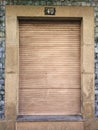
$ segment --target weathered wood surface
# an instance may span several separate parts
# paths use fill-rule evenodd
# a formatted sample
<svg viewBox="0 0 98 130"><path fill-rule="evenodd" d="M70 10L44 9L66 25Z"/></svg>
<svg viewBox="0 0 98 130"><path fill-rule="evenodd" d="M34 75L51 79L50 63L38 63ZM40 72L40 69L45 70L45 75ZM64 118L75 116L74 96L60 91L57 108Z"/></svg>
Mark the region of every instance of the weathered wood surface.
<svg viewBox="0 0 98 130"><path fill-rule="evenodd" d="M80 114L80 100L79 102L80 96L80 89L49 89L21 89L20 91L20 95L19 110L22 115L71 115Z"/></svg>
<svg viewBox="0 0 98 130"><path fill-rule="evenodd" d="M78 114L81 112L80 105L80 98L81 100L80 93L80 23L78 22L47 22L43 21L39 22L25 21L21 21L20 24L20 42L19 46L20 66L20 73L19 78L20 80L19 85L20 83L19 98L19 114L32 115L71 115Z"/></svg>

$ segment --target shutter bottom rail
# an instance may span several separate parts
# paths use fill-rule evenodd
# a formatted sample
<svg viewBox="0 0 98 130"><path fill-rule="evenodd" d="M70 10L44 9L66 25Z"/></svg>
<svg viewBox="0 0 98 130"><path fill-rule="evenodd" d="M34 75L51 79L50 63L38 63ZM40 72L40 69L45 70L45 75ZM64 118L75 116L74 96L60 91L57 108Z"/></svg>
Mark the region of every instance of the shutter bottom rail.
<svg viewBox="0 0 98 130"><path fill-rule="evenodd" d="M83 121L83 119L82 115L21 115L17 116L17 121Z"/></svg>

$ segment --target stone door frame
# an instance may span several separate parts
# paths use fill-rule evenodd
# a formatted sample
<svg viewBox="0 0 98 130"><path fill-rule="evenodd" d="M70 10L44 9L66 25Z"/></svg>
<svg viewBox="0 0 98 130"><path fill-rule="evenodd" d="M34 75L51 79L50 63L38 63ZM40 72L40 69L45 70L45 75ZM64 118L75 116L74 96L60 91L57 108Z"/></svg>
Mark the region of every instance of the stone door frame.
<svg viewBox="0 0 98 130"><path fill-rule="evenodd" d="M19 78L19 24L18 20L21 18L26 18L39 19L55 19L80 20L81 22L81 115L83 118L82 122L84 127L85 127L85 130L93 130L98 127L98 121L95 117L95 108L94 103L95 105L94 94L94 12L93 7L87 7L69 6L71 7L65 6L53 6L56 10L56 14L54 15L45 15L44 10L46 6L23 6L11 5L7 5L6 8L6 49L5 70L5 119L0 121L0 128L2 129L11 130L15 130L15 123L18 121L16 120L18 113L18 98Z"/></svg>

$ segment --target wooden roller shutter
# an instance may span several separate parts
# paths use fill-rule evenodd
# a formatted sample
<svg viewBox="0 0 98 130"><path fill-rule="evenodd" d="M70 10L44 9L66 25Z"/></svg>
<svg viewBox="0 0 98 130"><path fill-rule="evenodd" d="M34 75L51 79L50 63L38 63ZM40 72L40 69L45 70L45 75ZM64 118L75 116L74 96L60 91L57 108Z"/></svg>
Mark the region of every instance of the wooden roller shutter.
<svg viewBox="0 0 98 130"><path fill-rule="evenodd" d="M81 112L80 99L81 98L80 91L81 91L80 84L80 22L76 21L34 21L24 20L26 21L21 20L19 26L20 32L19 55L19 66L20 70L19 75L19 114L22 115L76 115L80 113Z"/></svg>

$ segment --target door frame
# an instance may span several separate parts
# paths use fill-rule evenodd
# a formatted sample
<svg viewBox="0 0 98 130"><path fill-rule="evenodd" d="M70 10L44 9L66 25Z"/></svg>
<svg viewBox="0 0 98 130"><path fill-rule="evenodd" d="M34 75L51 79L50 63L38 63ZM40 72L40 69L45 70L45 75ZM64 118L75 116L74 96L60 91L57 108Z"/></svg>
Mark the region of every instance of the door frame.
<svg viewBox="0 0 98 130"><path fill-rule="evenodd" d="M97 125L98 121L95 117L94 102L95 102L94 97L94 12L93 7L81 7L69 6L71 7L65 6L25 6L7 5L6 8L6 49L5 70L5 118L3 122L6 126L7 130L9 129L11 130L15 130L15 123L18 121L16 120L18 113L18 98L19 78L19 19L30 18L38 20L44 19L48 20L48 19L73 20L80 20L81 22L81 60L80 58L81 66L81 115L83 118L82 123L85 128L85 130L97 128L98 124ZM54 7L56 12L55 15L45 15L45 7ZM66 120L62 122L69 122L69 126L71 124L70 120ZM78 122L77 121L71 120L78 124ZM1 121L0 124L3 126Z"/></svg>

